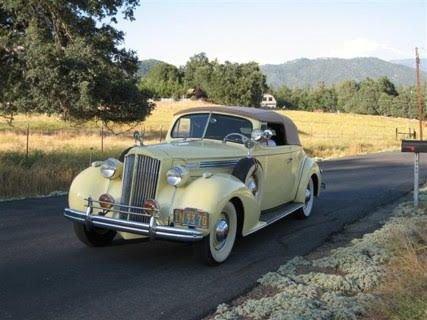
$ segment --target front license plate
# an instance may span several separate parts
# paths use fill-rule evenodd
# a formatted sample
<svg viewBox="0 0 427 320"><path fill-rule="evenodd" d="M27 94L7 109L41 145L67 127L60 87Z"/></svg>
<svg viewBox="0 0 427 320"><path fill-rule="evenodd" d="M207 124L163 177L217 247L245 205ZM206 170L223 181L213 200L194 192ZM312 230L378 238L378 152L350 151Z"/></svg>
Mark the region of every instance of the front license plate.
<svg viewBox="0 0 427 320"><path fill-rule="evenodd" d="M201 219L200 214L199 214L196 212L188 210L184 210L183 223L183 225L192 226L200 226L201 224Z"/></svg>
<svg viewBox="0 0 427 320"><path fill-rule="evenodd" d="M208 226L208 214L205 212L198 211L194 209L186 209L182 210L176 210L175 213L175 217L174 219L176 223L187 226L198 227L207 228Z"/></svg>

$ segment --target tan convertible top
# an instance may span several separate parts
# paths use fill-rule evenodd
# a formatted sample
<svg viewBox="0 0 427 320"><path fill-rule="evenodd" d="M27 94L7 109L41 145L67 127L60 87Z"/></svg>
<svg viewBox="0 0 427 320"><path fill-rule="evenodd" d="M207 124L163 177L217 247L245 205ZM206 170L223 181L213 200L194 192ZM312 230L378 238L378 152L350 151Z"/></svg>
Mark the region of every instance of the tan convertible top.
<svg viewBox="0 0 427 320"><path fill-rule="evenodd" d="M285 116L270 110L255 108L248 107L228 106L205 106L199 107L185 109L181 110L174 115L178 115L190 113L205 112L217 112L230 114L240 116L251 118L262 122L277 123L283 124L285 129L285 140L288 145L301 145L299 138L297 127L291 119Z"/></svg>

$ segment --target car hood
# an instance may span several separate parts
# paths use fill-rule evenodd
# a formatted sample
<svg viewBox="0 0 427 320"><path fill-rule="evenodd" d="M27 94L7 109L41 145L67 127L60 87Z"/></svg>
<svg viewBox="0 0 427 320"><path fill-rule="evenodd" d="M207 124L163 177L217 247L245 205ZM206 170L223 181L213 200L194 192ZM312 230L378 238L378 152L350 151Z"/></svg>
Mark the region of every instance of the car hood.
<svg viewBox="0 0 427 320"><path fill-rule="evenodd" d="M223 143L220 141L198 140L196 141L187 141L164 143L133 148L130 153L144 154L155 158L162 159L168 158L173 159L191 160L200 159L213 159L236 158L242 157L247 154L247 150L244 146L233 143Z"/></svg>

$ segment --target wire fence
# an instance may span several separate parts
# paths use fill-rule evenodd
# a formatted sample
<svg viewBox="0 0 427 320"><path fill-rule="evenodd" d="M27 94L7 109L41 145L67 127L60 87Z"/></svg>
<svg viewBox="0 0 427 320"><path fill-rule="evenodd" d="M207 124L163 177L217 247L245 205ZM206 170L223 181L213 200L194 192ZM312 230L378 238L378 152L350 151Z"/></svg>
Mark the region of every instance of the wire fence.
<svg viewBox="0 0 427 320"><path fill-rule="evenodd" d="M8 135L19 136L18 144L21 151L24 147L27 156L33 150L39 149L39 141L41 136L48 142L50 138L52 142L56 140L66 142L76 138L83 140L90 140L91 144L90 149L103 152L109 147L121 145L131 145L133 142L133 131L139 131L144 134L144 140L148 143L158 143L165 140L167 133L167 128L161 125L157 127L143 125L128 131L120 133L114 133L104 127L82 128L32 128L29 124L25 128L0 128L0 135ZM322 121L296 121L299 131L302 140L346 140L350 139L354 141L388 141L395 140L397 144L402 139L414 139L418 136L416 130L412 127L405 128L402 126L397 127L376 125L365 125L357 127L344 126L338 123Z"/></svg>

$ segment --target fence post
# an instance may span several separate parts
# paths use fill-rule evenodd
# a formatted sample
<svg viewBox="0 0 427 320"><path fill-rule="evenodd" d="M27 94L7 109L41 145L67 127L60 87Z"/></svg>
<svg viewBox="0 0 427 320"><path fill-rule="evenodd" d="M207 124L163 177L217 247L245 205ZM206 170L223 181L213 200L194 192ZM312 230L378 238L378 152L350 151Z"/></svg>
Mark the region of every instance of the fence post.
<svg viewBox="0 0 427 320"><path fill-rule="evenodd" d="M394 139L398 140L398 128L396 128L395 131L395 136L396 138Z"/></svg>
<svg viewBox="0 0 427 320"><path fill-rule="evenodd" d="M27 124L26 137L26 158L28 158L29 154L29 123Z"/></svg>
<svg viewBox="0 0 427 320"><path fill-rule="evenodd" d="M102 123L101 130L101 153L105 152L104 151L104 127Z"/></svg>
<svg viewBox="0 0 427 320"><path fill-rule="evenodd" d="M89 166L92 164L93 152L93 147L90 147L90 153Z"/></svg>
<svg viewBox="0 0 427 320"><path fill-rule="evenodd" d="M162 136L163 132L162 130L162 126L160 126L160 137L159 142L163 141L162 140Z"/></svg>

